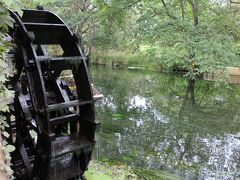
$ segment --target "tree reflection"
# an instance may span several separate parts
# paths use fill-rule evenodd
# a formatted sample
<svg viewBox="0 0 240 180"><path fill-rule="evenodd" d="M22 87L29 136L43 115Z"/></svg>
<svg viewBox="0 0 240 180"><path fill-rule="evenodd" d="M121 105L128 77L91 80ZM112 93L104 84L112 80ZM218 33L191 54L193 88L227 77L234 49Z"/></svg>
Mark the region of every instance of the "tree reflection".
<svg viewBox="0 0 240 180"><path fill-rule="evenodd" d="M122 161L126 162L137 167L166 171L170 173L188 178L211 178L225 177L234 178L238 176L240 170L238 166L240 154L240 131L239 110L238 106L240 99L240 87L236 85L231 85L229 89L224 86L215 87L213 83L200 80L190 82L179 76L139 71L141 72L133 72L118 70L105 69L92 69L94 81L106 98L101 102L97 106L98 117L102 124L97 152L100 158Z"/></svg>

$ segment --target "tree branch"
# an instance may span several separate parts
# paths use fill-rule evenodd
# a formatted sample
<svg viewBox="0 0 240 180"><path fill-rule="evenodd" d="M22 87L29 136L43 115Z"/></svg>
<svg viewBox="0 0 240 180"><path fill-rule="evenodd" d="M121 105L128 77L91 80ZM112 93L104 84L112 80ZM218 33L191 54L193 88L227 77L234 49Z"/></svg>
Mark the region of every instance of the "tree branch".
<svg viewBox="0 0 240 180"><path fill-rule="evenodd" d="M170 13L168 8L164 0L161 0L162 3L165 9L167 15L171 18L175 20L178 18L176 17Z"/></svg>

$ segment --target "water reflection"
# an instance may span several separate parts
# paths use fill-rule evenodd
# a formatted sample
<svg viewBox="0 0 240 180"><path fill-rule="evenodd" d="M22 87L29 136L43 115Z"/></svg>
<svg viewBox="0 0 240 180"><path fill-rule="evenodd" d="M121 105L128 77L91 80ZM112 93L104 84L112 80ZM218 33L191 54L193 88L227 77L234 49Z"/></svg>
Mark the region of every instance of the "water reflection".
<svg viewBox="0 0 240 180"><path fill-rule="evenodd" d="M194 83L194 89L188 86L192 86L189 82L180 76L163 74L151 72L119 70L114 70L106 68L96 68L92 67L91 72L95 84L106 97L97 104L97 117L101 122L102 126L96 148L96 157L103 160L119 161L123 161L136 167L141 167L147 169L167 172L186 179L233 179L240 178L240 113L239 109L240 105L240 85L232 85L228 88L221 86L216 87L212 82L199 80Z"/></svg>

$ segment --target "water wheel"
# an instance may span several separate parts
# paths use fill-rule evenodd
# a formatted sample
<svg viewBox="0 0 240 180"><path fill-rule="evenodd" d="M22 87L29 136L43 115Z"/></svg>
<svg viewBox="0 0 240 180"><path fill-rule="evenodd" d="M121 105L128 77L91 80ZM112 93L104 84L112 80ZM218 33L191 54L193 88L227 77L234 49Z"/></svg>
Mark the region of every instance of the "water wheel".
<svg viewBox="0 0 240 180"><path fill-rule="evenodd" d="M9 28L10 41L12 42L13 46L9 53L9 59L11 59L15 68L15 73L8 84L8 88L15 91L14 101L9 104L10 112L7 117L10 125L8 131L10 136L7 140L17 148L12 154L12 166L16 179L29 179L52 180L73 179L80 178L86 169L90 160L94 144L96 127L98 123L95 120L94 101L101 97L92 86L89 80L88 70L86 64L86 60L78 44L78 39L70 30L60 18L51 12L41 9L39 10L23 10L23 16L10 11L11 16L15 22L13 28ZM63 78L63 71L71 78L71 81ZM57 55L52 51L58 51Z"/></svg>

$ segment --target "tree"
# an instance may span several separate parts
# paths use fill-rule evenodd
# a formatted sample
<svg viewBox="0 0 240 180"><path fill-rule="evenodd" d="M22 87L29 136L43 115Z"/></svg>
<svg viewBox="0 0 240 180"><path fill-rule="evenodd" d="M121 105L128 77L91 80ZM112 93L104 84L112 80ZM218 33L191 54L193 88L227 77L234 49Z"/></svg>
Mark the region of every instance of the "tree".
<svg viewBox="0 0 240 180"><path fill-rule="evenodd" d="M150 49L164 66L171 68L176 67L180 69L184 69L189 72L185 75L189 78L193 79L198 75L204 72L213 72L218 69L223 69L228 65L232 65L236 63L237 56L234 50L234 37L228 32L224 31L220 31L223 24L231 26L230 25L225 19L219 19L220 12L227 11L226 7L222 7L215 4L210 4L207 0L206 2L202 1L198 3L194 0L183 1L179 3L177 1L173 1L166 3L162 0L155 9L149 10L152 5L158 3L156 2L146 3L147 8L144 8L139 23L139 39L143 39L148 44L150 44ZM228 18L231 18L231 14L228 14ZM231 24L233 27L236 24Z"/></svg>

